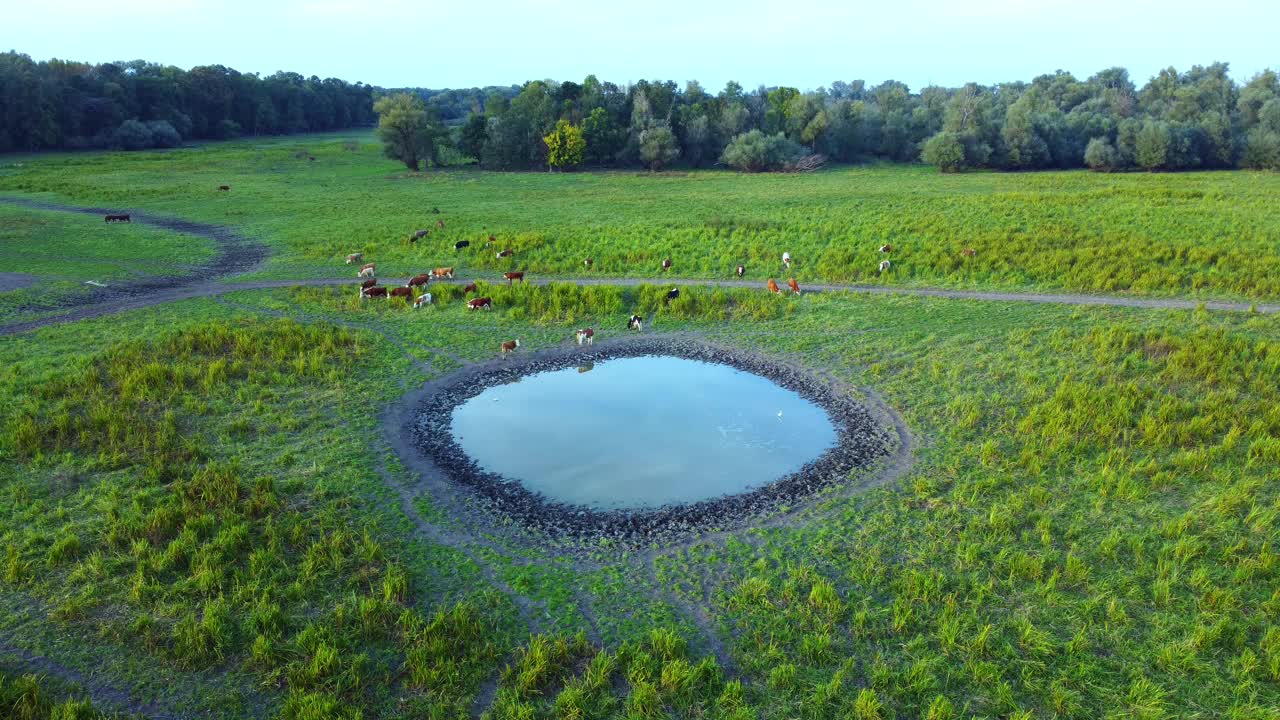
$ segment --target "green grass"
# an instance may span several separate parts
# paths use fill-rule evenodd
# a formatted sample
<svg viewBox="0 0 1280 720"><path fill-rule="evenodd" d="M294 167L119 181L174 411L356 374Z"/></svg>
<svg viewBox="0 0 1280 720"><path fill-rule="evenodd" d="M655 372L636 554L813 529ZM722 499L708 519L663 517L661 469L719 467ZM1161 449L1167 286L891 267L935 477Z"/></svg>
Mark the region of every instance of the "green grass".
<svg viewBox="0 0 1280 720"><path fill-rule="evenodd" d="M107 224L98 216L44 211L0 203L0 266L7 272L17 272L37 276L37 285L15 291L0 293L0 319L10 320L34 314L76 297L88 297L96 290L83 284L89 280L112 285L148 278L189 274L191 269L212 259L215 252L213 243L207 239L177 234L139 224Z"/></svg>
<svg viewBox="0 0 1280 720"><path fill-rule="evenodd" d="M87 697L72 681L20 679L29 669L5 647L29 652L173 713L296 718L459 718L481 709L498 718L1275 718L1280 704L1280 319L1274 316L824 293L797 297L692 287L667 306L658 282L640 288L488 285L494 312L467 312L459 288L433 287L437 304L422 310L357 299L352 287L242 291L49 328L0 342L0 699L42 697L33 717L48 717L55 700ZM215 145L165 154L40 156L0 182L92 203L119 192L156 211L239 225L276 247L271 274L349 272L339 257L363 223L412 228L436 216L408 214L439 203L451 234L479 233L479 223L546 236L521 251L567 270L588 249L603 273L629 252L662 254L685 228L708 227L702 211L740 218L743 247L787 241L805 276L804 247L827 253L806 223L911 225L929 207L949 220L916 240L891 238L904 262L945 245L941 227L993 228L1018 214L1032 258L1015 273L987 267L945 273L926 263L913 283L1072 288L1087 275L1028 269L1054 251L1050 236L1112 235L1133 257L1113 270L1152 278L1144 292L1169 293L1210 244L1262 264L1216 265L1203 292L1268 297L1260 271L1276 251L1272 177L1230 173L1110 178L1075 173L938 177L913 168L841 169L809 176L484 175L464 172L406 178L371 152L306 140L317 162L293 166L295 140ZM653 316L646 332L694 334L798 364L875 392L899 412L916 441L915 463L895 485L853 494L830 491L775 524L732 530L680 548L599 549L577 559L497 523L478 525L401 465L383 441L380 410L425 381L496 355L498 342L520 336L522 353L568 343L574 327L594 326L605 341L636 311ZM387 238L365 248L409 269L456 263ZM737 241L738 228L708 243L705 268ZM204 192L206 181L225 178L233 193ZM1154 246L1189 248L1168 257L1144 255ZM721 639L727 663L714 656L707 632ZM1072 258L1091 246L1083 240L1059 249ZM746 224L772 216L785 228Z"/></svg>
<svg viewBox="0 0 1280 720"><path fill-rule="evenodd" d="M673 258L672 275L724 279L742 262L753 280L782 274L779 258L784 250L793 253L797 279L901 285L1102 292L1256 299L1280 298L1280 176L1242 172L1100 175L1084 171L939 175L932 168L903 166L840 167L808 175L745 175L724 171L681 173L488 173L465 169L409 175L381 155L371 137L352 151L348 142L322 137L214 144L163 153L49 155L0 168L0 191L147 209L235 227L270 244L275 254L261 276L275 278L354 275L341 259L360 250L386 274L403 275L446 264L483 280L515 268L539 274L659 277L662 258ZM878 277L879 245L894 245L892 272ZM434 233L413 247L405 239L420 227ZM497 249L515 249L514 258L496 259ZM471 240L471 248L454 252L453 242ZM978 251L973 259L960 256L965 247ZM596 261L589 272L581 264L588 256ZM318 160L298 159L300 147ZM482 242L492 233L499 239L492 247Z"/></svg>
<svg viewBox="0 0 1280 720"><path fill-rule="evenodd" d="M448 356L493 358L498 340L519 334L532 349L565 342L573 326L611 322L566 302L563 313L540 312L565 288L515 288L493 313L468 313L456 299L424 312L354 301L338 290L240 292L226 302L198 301L43 331L0 346L7 441L0 483L6 573L0 592L49 609L10 630L19 641L53 627L76 633L87 648L125 646L154 672L214 678L244 707L295 718L364 711L366 717L462 717L487 679L499 681L490 717L1058 717L1173 717L1198 707L1208 714L1263 717L1280 702L1280 599L1276 589L1280 396L1280 324L1270 317L830 295L778 300L789 310L748 323L726 323L711 308L735 299L691 290L697 312L658 310L655 329L694 332L825 370L881 393L921 439L916 465L901 485L847 498L833 493L780 527L743 531L649 561L603 551L599 568L581 568L513 538L491 537L503 555L473 545L469 555L416 533L377 469L384 455L370 410L422 378L411 357L456 368ZM733 675L714 661L672 595L703 609L730 646ZM494 577L531 603L550 635L532 636ZM416 495L421 516L445 530L473 533L464 520L437 513L430 494ZM590 599L603 647L587 640L579 597ZM102 348L79 358L61 350L101 338ZM106 665L127 683L141 669ZM644 289L619 292L623 313ZM236 696L241 673L259 690ZM112 414L148 421L117 426Z"/></svg>

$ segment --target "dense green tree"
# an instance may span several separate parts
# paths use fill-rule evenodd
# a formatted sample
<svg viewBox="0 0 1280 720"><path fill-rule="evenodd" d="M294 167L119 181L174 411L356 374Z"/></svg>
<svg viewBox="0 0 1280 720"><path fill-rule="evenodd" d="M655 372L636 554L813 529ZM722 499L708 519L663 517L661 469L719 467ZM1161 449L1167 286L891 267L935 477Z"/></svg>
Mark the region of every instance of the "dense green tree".
<svg viewBox="0 0 1280 720"><path fill-rule="evenodd" d="M940 172L956 172L966 167L965 148L958 134L953 132L943 131L930 138L925 144L922 151L922 159L925 163L939 167Z"/></svg>
<svg viewBox="0 0 1280 720"><path fill-rule="evenodd" d="M431 117L421 99L408 93L399 93L381 98L374 105L374 110L379 116L377 135L384 145L384 154L388 157L403 162L409 170L418 171L423 162L435 162L437 157L437 143L442 134L443 127Z"/></svg>
<svg viewBox="0 0 1280 720"><path fill-rule="evenodd" d="M800 157L804 151L800 145L789 139L781 132L769 136L758 130L752 130L733 139L725 149L721 157L722 163L746 172L760 172L774 170L780 170Z"/></svg>
<svg viewBox="0 0 1280 720"><path fill-rule="evenodd" d="M1088 144L1084 154L1084 162L1091 169L1101 172L1111 172L1122 167L1122 159L1119 153L1110 141L1100 137L1092 139Z"/></svg>
<svg viewBox="0 0 1280 720"><path fill-rule="evenodd" d="M485 115L478 113L472 113L460 129L458 141L458 150L467 156L478 159L482 156L485 144L488 139L488 121Z"/></svg>
<svg viewBox="0 0 1280 720"><path fill-rule="evenodd" d="M680 151L675 135L666 124L656 124L641 132L639 140L640 150L640 157L646 167L653 171L661 170L679 157Z"/></svg>
<svg viewBox="0 0 1280 720"><path fill-rule="evenodd" d="M605 107L596 107L584 121L582 129L586 147L586 158L588 162L598 165L607 165L613 163L626 141L626 133L614 121Z"/></svg>
<svg viewBox="0 0 1280 720"><path fill-rule="evenodd" d="M581 128L570 124L568 120L561 119L556 124L552 132L543 137L543 141L548 151L547 165L549 170L554 169L561 170L578 166L584 161L586 145Z"/></svg>
<svg viewBox="0 0 1280 720"><path fill-rule="evenodd" d="M1135 139L1134 154L1135 164L1142 169L1151 170L1164 169L1169 165L1172 147L1174 141L1170 127L1167 123L1155 120L1148 120L1142 126Z"/></svg>

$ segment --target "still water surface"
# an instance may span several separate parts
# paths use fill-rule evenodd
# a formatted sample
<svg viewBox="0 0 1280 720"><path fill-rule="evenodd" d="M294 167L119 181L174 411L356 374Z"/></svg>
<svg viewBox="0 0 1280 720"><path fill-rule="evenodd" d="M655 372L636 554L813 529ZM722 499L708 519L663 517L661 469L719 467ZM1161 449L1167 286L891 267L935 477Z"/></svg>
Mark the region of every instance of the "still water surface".
<svg viewBox="0 0 1280 720"><path fill-rule="evenodd" d="M648 508L693 502L758 488L796 470L834 446L838 435L825 410L763 377L722 365L671 357L639 357L608 360L589 366L533 374L513 383L489 388L454 409L451 428L458 443L483 469L516 481L553 501L595 509Z"/></svg>

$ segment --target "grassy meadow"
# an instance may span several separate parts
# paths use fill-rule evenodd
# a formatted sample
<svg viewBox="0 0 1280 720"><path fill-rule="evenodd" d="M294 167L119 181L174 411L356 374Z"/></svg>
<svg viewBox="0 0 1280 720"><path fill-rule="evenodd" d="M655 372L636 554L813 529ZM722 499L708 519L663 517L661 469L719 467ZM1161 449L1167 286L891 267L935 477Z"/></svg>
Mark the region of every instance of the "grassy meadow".
<svg viewBox="0 0 1280 720"><path fill-rule="evenodd" d="M495 311L467 312L459 287L432 286L436 304L421 310L358 299L352 287L239 290L0 338L0 714L26 718L92 718L98 710L205 717L545 720L634 719L1280 718L1280 316L829 293L774 297L757 290L690 287L667 306L661 287L483 285ZM517 249L516 266L572 274L589 252L597 275L658 275L655 260L670 252L680 277L722 277L742 255L763 266L787 247L798 258L797 277L963 287L1092 290L1255 298L1280 297L1277 177L1236 173L1102 176L1079 173L937 175L914 167L839 168L805 176L425 173L407 177L366 143L324 138L230 143L162 153L51 155L0 164L0 191L72 203L118 205L233 226L273 247L262 278L345 275L340 255L361 249L389 275L450 263L482 278L506 267L478 252L454 258L453 241L495 233ZM651 317L645 332L686 334L795 363L875 393L900 414L914 441L914 463L896 483L854 494L832 490L780 517L668 547L577 549L473 517L403 466L384 438L380 411L426 381L496 356L499 342L519 336L522 352L568 343L575 327L592 326L606 342L634 311ZM40 246L111 261L82 217L0 206L12 238L22 228L42 278L65 272ZM171 235L112 225L138 246L114 246L126 257L180 262ZM867 279L881 241L894 243L895 274ZM447 225L415 249L400 237L439 218ZM957 256L966 245L981 250L967 266Z"/></svg>
<svg viewBox="0 0 1280 720"><path fill-rule="evenodd" d="M720 170L662 173L497 173L464 168L411 174L383 156L371 136L251 140L155 153L53 154L0 163L0 192L44 197L72 203L135 208L232 226L270 245L274 253L261 278L345 277L344 255L358 251L393 276L449 264L479 278L518 268L537 274L659 277L662 258L673 259L672 273L687 278L727 278L740 263L760 282L781 272L781 252L792 253L798 280L946 287L1097 292L1249 299L1280 299L1280 178L1273 174L1236 172L1094 174L1086 171L941 175L924 166L839 167L804 175L746 175ZM877 276L880 244L893 244L892 271ZM432 229L431 236L412 246L406 239L417 229ZM472 247L455 252L453 244L468 239ZM510 259L494 257L503 248L516 252Z"/></svg>

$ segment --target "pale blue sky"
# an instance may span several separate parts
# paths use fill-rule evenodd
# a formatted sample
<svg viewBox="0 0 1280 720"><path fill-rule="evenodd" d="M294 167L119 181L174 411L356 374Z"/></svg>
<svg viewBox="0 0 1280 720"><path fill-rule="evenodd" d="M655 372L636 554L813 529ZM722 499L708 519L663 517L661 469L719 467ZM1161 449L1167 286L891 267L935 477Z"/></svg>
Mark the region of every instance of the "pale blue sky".
<svg viewBox="0 0 1280 720"><path fill-rule="evenodd" d="M20 50L37 59L59 58L94 61L143 59L185 67L215 63L265 75L281 69L387 86L458 87L520 83L529 79L581 80L588 72L620 84L641 79L699 80L712 92L734 79L746 87L787 84L809 89L838 80L902 80L915 89L930 83L952 86L971 80L986 83L1022 79L1064 68L1082 78L1108 66L1126 66L1139 86L1162 67L1229 62L1238 81L1266 68L1280 68L1280 0L1167 0L984 1L888 0L878 3L651 0L638 2L553 0L539 2L368 0L30 0L5 8L0 48Z"/></svg>

